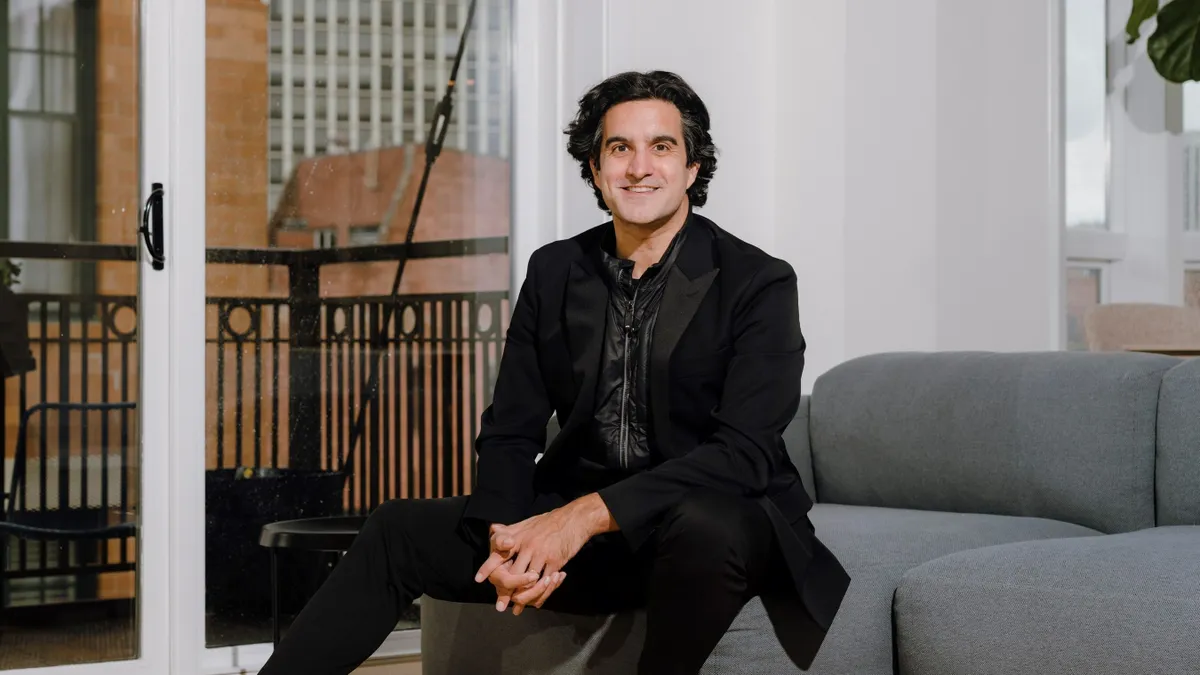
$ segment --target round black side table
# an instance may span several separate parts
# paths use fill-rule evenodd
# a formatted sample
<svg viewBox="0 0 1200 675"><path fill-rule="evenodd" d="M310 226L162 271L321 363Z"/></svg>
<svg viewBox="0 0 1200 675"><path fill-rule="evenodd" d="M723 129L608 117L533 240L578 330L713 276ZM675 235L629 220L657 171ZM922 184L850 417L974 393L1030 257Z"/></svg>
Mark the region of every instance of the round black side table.
<svg viewBox="0 0 1200 675"><path fill-rule="evenodd" d="M273 642L276 647L280 639L279 594L277 560L277 551L282 548L297 550L321 552L344 552L348 550L366 520L367 516L337 516L333 517L309 518L273 522L262 527L259 544L270 549L271 565Z"/></svg>

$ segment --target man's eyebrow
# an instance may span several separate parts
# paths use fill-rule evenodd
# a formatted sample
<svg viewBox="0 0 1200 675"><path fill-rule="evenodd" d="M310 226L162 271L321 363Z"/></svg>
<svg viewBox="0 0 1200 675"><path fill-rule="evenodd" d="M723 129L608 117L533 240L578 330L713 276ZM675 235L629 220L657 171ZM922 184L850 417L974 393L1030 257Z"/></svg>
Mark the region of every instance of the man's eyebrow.
<svg viewBox="0 0 1200 675"><path fill-rule="evenodd" d="M679 144L678 139L671 135L667 134L661 134L651 139L650 144L652 145L660 143L669 143L675 145ZM606 139L604 145L606 147L619 143L624 143L629 144L630 142L626 137L620 136L613 136Z"/></svg>

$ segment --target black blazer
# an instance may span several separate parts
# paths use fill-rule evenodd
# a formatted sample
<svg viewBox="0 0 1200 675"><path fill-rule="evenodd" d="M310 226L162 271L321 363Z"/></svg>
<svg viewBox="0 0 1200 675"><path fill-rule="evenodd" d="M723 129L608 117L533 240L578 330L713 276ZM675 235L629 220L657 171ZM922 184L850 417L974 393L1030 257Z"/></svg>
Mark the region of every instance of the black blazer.
<svg viewBox="0 0 1200 675"><path fill-rule="evenodd" d="M798 318L797 278L790 265L735 237L700 215L689 215L688 232L666 284L652 338L650 365L650 432L665 461L599 492L624 536L635 549L648 540L659 517L693 488L714 489L756 500L771 517L793 583L781 585L786 592L762 599L775 619L791 623L794 619L818 629L794 660L806 667L841 603L850 578L834 556L815 537L807 514L813 505L783 444L782 433L798 411L805 345ZM508 524L531 516L535 496L561 487L562 469L573 461L570 440L591 418L606 317L607 290L599 263L600 241L610 222L571 238L542 246L531 257L526 278L514 307L491 405L484 411L477 443L477 479L464 517ZM553 412L562 428L546 448L546 425ZM808 616L793 611L799 603Z"/></svg>

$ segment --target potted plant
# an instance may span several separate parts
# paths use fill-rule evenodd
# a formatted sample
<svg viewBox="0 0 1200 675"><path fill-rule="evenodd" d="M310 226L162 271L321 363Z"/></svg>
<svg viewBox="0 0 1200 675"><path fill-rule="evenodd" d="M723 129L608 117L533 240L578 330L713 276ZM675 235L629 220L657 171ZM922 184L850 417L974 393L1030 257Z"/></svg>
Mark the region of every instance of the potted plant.
<svg viewBox="0 0 1200 675"><path fill-rule="evenodd" d="M1173 0L1162 2L1158 0L1134 0L1129 18L1126 25L1127 44L1132 44L1140 38L1142 24L1152 18L1156 19L1156 27L1147 39L1147 54L1156 71L1167 81L1177 83L1200 80L1200 0Z"/></svg>
<svg viewBox="0 0 1200 675"><path fill-rule="evenodd" d="M26 305L13 289L19 279L20 265L8 259L0 259L0 380L34 370L35 364L29 343L28 330L28 310Z"/></svg>

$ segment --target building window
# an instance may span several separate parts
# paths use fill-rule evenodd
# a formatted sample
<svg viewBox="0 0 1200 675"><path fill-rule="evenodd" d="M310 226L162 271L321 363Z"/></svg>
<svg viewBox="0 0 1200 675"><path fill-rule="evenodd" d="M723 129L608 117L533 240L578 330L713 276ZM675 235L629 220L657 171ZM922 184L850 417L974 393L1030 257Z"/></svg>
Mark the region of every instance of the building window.
<svg viewBox="0 0 1200 675"><path fill-rule="evenodd" d="M0 239L53 243L95 241L95 227L95 3L66 0L8 0L5 18L7 26L0 36L0 56L7 61L0 65L0 75L7 100L0 123L0 171L5 174L0 184ZM28 260L23 262L20 289L25 292L78 293L92 288L91 270L81 264L43 260Z"/></svg>
<svg viewBox="0 0 1200 675"><path fill-rule="evenodd" d="M313 248L324 249L335 248L337 245L337 231L333 228L318 228L313 231Z"/></svg>
<svg viewBox="0 0 1200 675"><path fill-rule="evenodd" d="M368 226L351 226L349 233L350 244L361 246L378 244L380 241L380 227L376 225Z"/></svg>

